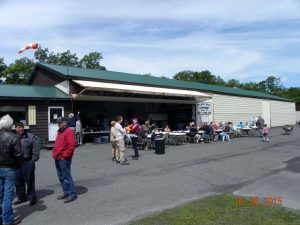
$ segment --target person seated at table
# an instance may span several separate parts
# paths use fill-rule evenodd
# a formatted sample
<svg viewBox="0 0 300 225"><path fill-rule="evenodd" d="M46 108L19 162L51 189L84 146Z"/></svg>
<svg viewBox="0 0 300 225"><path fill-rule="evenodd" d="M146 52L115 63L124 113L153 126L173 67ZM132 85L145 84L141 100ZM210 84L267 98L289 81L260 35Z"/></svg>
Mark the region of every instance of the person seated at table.
<svg viewBox="0 0 300 225"><path fill-rule="evenodd" d="M223 130L222 129L221 130L218 124L219 123L213 122L211 126L213 132L214 140L215 141L217 141L219 137L219 133Z"/></svg>
<svg viewBox="0 0 300 225"><path fill-rule="evenodd" d="M149 122L149 133L153 133L151 132L156 129L158 127L156 122L154 122L151 124L150 120Z"/></svg>
<svg viewBox="0 0 300 225"><path fill-rule="evenodd" d="M242 127L243 131L243 135L249 135L249 130L251 129L248 123L249 122L245 122L245 124L243 128Z"/></svg>
<svg viewBox="0 0 300 225"><path fill-rule="evenodd" d="M142 150L143 149L146 151L150 151L151 149L152 143L154 142L156 135L160 134L159 133L154 131L154 129L151 134L148 134L146 139L143 140L143 145L145 146L142 146Z"/></svg>
<svg viewBox="0 0 300 225"><path fill-rule="evenodd" d="M227 125L227 127L226 125L224 131L227 133L229 130L229 134L230 138L232 138L236 136L236 134L233 123L232 122L228 122Z"/></svg>
<svg viewBox="0 0 300 225"><path fill-rule="evenodd" d="M227 140L230 141L230 136L229 136L231 129L229 125L227 124L229 123L227 123L224 128L224 130L220 133L219 134L219 138L223 141Z"/></svg>
<svg viewBox="0 0 300 225"><path fill-rule="evenodd" d="M190 129L188 133L186 133L187 137L191 138L195 138L196 143L197 141L201 137L198 133L198 129L196 127L195 123L191 123L192 127L191 125Z"/></svg>
<svg viewBox="0 0 300 225"><path fill-rule="evenodd" d="M190 137L195 137L198 131L197 130L196 126L194 125L192 125L189 130L189 131L186 135Z"/></svg>
<svg viewBox="0 0 300 225"><path fill-rule="evenodd" d="M213 132L211 128L211 126L210 126L205 123L199 128L201 129L198 129L203 131L200 138L197 140L199 143L204 142L209 143L209 139L211 135Z"/></svg>
<svg viewBox="0 0 300 225"><path fill-rule="evenodd" d="M243 122L240 122L237 126L237 128L243 129L244 127L244 126Z"/></svg>
<svg viewBox="0 0 300 225"><path fill-rule="evenodd" d="M211 125L212 130L215 132L217 130L219 130L219 125L217 123L213 122Z"/></svg>
<svg viewBox="0 0 300 225"><path fill-rule="evenodd" d="M224 130L225 126L225 124L223 122L219 122L219 129L220 129Z"/></svg>
<svg viewBox="0 0 300 225"><path fill-rule="evenodd" d="M164 127L164 132L169 132L167 133L171 132L171 130L167 124L165 128Z"/></svg>

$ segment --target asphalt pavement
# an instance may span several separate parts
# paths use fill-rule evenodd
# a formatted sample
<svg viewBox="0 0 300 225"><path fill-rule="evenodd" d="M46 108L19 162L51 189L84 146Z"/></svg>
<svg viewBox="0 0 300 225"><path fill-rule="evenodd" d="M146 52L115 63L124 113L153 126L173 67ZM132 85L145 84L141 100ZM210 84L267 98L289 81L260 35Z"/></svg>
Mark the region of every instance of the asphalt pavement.
<svg viewBox="0 0 300 225"><path fill-rule="evenodd" d="M119 165L111 161L111 149L109 144L87 144L76 149L72 166L72 172L79 195L77 200L68 204L56 199L61 191L55 168L54 161L51 156L51 151L43 150L41 154L41 158L36 167L36 185L39 202L34 206L30 206L26 203L14 207L16 215L20 215L24 218L22 224L27 225L67 225L71 224L94 225L126 224L133 219L138 218L168 208L174 207L184 203L210 195L218 193L235 194L239 196L256 196L260 198L269 197L281 197L283 201L283 206L300 211L300 127L295 127L293 135L282 135L282 128L271 129L270 143L263 143L259 138L247 137L237 138L229 142L219 142L207 144L189 144L167 147L165 155L157 155L152 151L140 151L141 157L138 161L133 161L129 158L130 165ZM127 156L133 155L133 149L127 149Z"/></svg>

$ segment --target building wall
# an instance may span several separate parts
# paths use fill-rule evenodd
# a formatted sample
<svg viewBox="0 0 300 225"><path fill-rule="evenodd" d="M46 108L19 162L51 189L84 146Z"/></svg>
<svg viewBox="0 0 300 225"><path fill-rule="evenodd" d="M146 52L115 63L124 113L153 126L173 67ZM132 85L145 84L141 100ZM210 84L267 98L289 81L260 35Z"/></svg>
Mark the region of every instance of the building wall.
<svg viewBox="0 0 300 225"><path fill-rule="evenodd" d="M287 124L295 124L296 122L296 116L295 103L291 102L273 101L271 101L271 126L283 126Z"/></svg>
<svg viewBox="0 0 300 225"><path fill-rule="evenodd" d="M35 72L34 78L30 80L29 84L33 85L48 86L52 86L57 84L65 80L61 77L50 72L42 68L38 68Z"/></svg>
<svg viewBox="0 0 300 225"><path fill-rule="evenodd" d="M263 112L262 107L263 109L263 100L261 99L242 97L225 95L215 94L213 96L213 120L217 122L226 122L230 121L237 125L240 121L244 123L250 121L252 117L257 116L262 116Z"/></svg>
<svg viewBox="0 0 300 225"><path fill-rule="evenodd" d="M271 101L269 100L262 100L262 118L264 118L265 122L268 126L271 126Z"/></svg>
<svg viewBox="0 0 300 225"><path fill-rule="evenodd" d="M224 122L231 121L235 124L239 123L240 121L244 122L248 122L252 117L257 116L262 116L268 126L274 127L279 126L283 126L287 124L295 124L296 118L295 103L291 102L276 101L272 100L251 98L243 97L214 94L213 97L213 120L217 122Z"/></svg>
<svg viewBox="0 0 300 225"><path fill-rule="evenodd" d="M34 125L29 126L30 132L40 137L44 138L44 140L48 141L48 106L64 106L65 116L69 115L70 109L70 103L65 101L56 101L34 100L30 100L32 101L24 100L0 100L0 105L5 106L36 106L36 124L38 125L32 126Z"/></svg>

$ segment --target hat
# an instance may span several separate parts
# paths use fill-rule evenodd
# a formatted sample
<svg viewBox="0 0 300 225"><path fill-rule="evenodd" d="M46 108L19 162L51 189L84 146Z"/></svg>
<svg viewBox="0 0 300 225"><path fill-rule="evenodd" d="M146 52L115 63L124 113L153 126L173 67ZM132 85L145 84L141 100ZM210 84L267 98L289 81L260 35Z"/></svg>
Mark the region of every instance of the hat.
<svg viewBox="0 0 300 225"><path fill-rule="evenodd" d="M67 121L67 119L63 117L59 117L57 120L57 123L61 123L65 121Z"/></svg>
<svg viewBox="0 0 300 225"><path fill-rule="evenodd" d="M133 118L133 121L137 121L138 123L138 118Z"/></svg>
<svg viewBox="0 0 300 225"><path fill-rule="evenodd" d="M24 123L22 122L17 122L15 125L15 127L19 127L17 126L22 127L24 128Z"/></svg>
<svg viewBox="0 0 300 225"><path fill-rule="evenodd" d="M74 117L74 115L75 114L71 113L67 116L70 118Z"/></svg>

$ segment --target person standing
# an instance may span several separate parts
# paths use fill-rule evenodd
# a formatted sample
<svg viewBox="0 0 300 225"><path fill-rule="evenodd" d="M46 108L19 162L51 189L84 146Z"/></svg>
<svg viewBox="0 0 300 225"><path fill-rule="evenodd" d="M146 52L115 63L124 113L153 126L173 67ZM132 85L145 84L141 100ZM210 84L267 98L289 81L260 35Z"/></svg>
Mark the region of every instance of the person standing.
<svg viewBox="0 0 300 225"><path fill-rule="evenodd" d="M23 155L21 144L19 137L11 132L12 127L13 123L13 119L8 115L4 115L0 120L0 200L2 219L3 224L9 225L13 225L21 223L21 217L14 217L14 213L13 211L12 204L14 196L15 178L16 169L20 167L21 162Z"/></svg>
<svg viewBox="0 0 300 225"><path fill-rule="evenodd" d="M74 113L70 113L66 119L68 123L67 123L68 125L67 126L72 130L75 132L76 126L76 121L80 118L80 114L79 110L77 114L75 117Z"/></svg>
<svg viewBox="0 0 300 225"><path fill-rule="evenodd" d="M24 130L24 124L20 122L20 123L15 124L17 134L18 134L21 140L21 145L23 153L23 158L20 169L17 170L16 175L16 191L18 200L14 202L14 205L18 205L28 200L30 206L34 205L37 201L36 193L35 188L35 162L39 160L40 154L40 148L34 135Z"/></svg>
<svg viewBox="0 0 300 225"><path fill-rule="evenodd" d="M83 133L82 124L80 118L76 121L75 132L76 130L76 144L81 145L82 145L83 141Z"/></svg>
<svg viewBox="0 0 300 225"><path fill-rule="evenodd" d="M138 124L138 120L139 119L135 118L133 120L133 127L130 131L131 136L132 144L134 151L134 157L133 155L132 160L137 160L139 159L139 155L137 145L137 141L140 130L140 125Z"/></svg>
<svg viewBox="0 0 300 225"><path fill-rule="evenodd" d="M111 121L111 126L110 137L110 141L112 145L112 161L115 161L116 159L116 150L117 146L116 141L116 132L115 127L116 123L115 121Z"/></svg>
<svg viewBox="0 0 300 225"><path fill-rule="evenodd" d="M124 137L126 133L121 124L123 122L123 118L122 116L118 116L115 120L116 122L115 126L116 142L117 147L116 150L116 163L120 163L122 165L129 165L129 163L126 159L125 161L125 146Z"/></svg>
<svg viewBox="0 0 300 225"><path fill-rule="evenodd" d="M75 139L74 133L68 126L68 119L60 117L57 121L59 128L53 150L52 155L55 161L55 164L59 180L64 194L60 196L56 199L60 200L64 199L64 203L68 203L73 201L77 199L77 195L73 179L71 173L71 168L72 158L74 153L76 140Z"/></svg>
<svg viewBox="0 0 300 225"><path fill-rule="evenodd" d="M269 127L268 129L267 124L264 124L263 133L263 141L269 142Z"/></svg>

